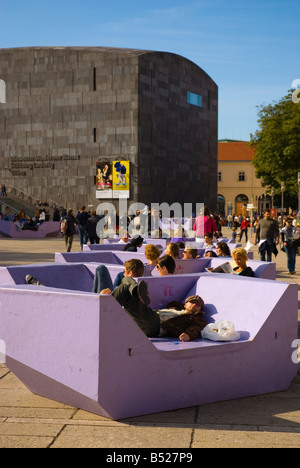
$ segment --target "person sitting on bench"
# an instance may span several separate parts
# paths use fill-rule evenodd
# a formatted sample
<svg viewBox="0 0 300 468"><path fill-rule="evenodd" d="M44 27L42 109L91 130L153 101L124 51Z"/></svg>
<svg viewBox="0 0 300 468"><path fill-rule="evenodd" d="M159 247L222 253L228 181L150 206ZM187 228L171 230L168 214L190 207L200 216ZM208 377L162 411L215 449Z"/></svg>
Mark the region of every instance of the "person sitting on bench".
<svg viewBox="0 0 300 468"><path fill-rule="evenodd" d="M174 274L176 268L176 264L174 259L169 255L166 254L159 258L157 262L157 268L160 275L163 276L167 275Z"/></svg>

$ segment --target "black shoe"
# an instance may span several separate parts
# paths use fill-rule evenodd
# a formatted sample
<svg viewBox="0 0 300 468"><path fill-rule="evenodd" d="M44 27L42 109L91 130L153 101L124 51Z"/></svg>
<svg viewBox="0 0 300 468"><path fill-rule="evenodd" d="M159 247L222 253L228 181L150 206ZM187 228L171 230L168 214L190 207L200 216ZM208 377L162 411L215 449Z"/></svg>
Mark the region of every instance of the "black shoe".
<svg viewBox="0 0 300 468"><path fill-rule="evenodd" d="M151 301L149 297L148 291L148 287L146 282L142 280L142 281L138 283L138 295L141 301L147 306L149 305Z"/></svg>
<svg viewBox="0 0 300 468"><path fill-rule="evenodd" d="M27 276L26 274L25 280L27 284L36 285L41 285L42 287L42 285L37 279L32 276L28 274Z"/></svg>

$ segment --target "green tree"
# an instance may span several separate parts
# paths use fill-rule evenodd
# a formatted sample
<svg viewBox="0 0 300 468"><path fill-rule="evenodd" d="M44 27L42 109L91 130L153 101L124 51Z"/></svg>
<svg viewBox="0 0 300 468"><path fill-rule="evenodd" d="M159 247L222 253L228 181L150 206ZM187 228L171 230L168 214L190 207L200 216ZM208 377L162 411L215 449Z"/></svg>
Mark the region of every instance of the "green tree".
<svg viewBox="0 0 300 468"><path fill-rule="evenodd" d="M258 106L258 120L259 128L254 135L250 134L250 146L254 149L255 153L253 164L255 168L257 177L262 179L262 185L274 189L275 194L281 193L281 182L285 183L285 191L296 200L298 191L297 174L300 170L300 103L293 102L292 97L292 90L288 95L284 97L278 102L264 106Z"/></svg>

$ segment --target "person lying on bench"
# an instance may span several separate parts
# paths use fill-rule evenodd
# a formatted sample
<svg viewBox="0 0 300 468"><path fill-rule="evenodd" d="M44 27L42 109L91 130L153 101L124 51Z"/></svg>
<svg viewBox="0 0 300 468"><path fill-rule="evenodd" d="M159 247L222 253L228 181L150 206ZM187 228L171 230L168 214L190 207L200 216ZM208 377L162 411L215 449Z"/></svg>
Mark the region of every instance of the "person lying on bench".
<svg viewBox="0 0 300 468"><path fill-rule="evenodd" d="M161 327L160 336L167 335L175 338L179 338L182 342L186 342L200 338L201 338L201 331L205 328L208 323L203 316L204 301L199 295L194 295L187 298L184 305L181 306L173 303L168 303L167 308L158 311L161 323Z"/></svg>
<svg viewBox="0 0 300 468"><path fill-rule="evenodd" d="M125 262L124 265L125 269L124 273L124 277L120 285L112 291L110 288L106 288L100 291L100 294L111 294L127 312L144 333L149 337L155 337L159 335L160 327L160 320L157 312L148 307L150 300L147 289L147 283L144 281L137 283L134 278L143 276L144 272L144 264L139 259L133 259Z"/></svg>
<svg viewBox="0 0 300 468"><path fill-rule="evenodd" d="M134 278L143 276L144 270L144 265L139 259L132 259L124 263L125 270L124 277L121 284L113 292L108 288L101 291L100 294L111 294L129 314L144 333L149 337L156 337L160 335L161 331L161 327L167 335L178 338L184 342L196 339L201 337L201 331L207 324L203 316L204 301L197 295L191 296L186 300L183 310L179 311L164 310L158 311L152 310L149 306L150 300L147 288L147 283L144 281L137 283Z"/></svg>

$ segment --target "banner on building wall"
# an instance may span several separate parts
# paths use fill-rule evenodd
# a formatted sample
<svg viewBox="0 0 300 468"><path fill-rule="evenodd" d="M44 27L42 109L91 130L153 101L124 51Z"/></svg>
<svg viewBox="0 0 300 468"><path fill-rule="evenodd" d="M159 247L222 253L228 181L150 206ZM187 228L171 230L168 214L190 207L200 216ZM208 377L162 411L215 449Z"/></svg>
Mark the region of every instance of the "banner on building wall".
<svg viewBox="0 0 300 468"><path fill-rule="evenodd" d="M113 194L113 198L130 198L130 161L113 161L112 166L112 173L113 177L112 178L113 185L112 186Z"/></svg>
<svg viewBox="0 0 300 468"><path fill-rule="evenodd" d="M113 198L112 183L112 163L105 161L98 161L96 164L96 199L105 198L109 199Z"/></svg>

